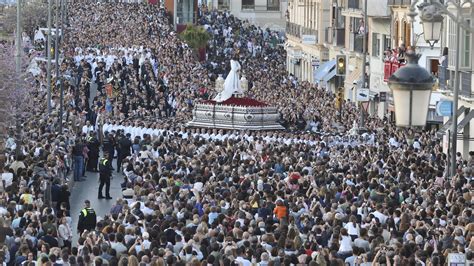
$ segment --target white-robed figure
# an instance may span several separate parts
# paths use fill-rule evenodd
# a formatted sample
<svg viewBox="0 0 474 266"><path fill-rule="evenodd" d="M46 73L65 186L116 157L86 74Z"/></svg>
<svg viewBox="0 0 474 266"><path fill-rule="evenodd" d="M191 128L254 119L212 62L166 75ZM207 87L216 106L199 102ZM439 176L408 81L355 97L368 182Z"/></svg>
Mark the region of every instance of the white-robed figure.
<svg viewBox="0 0 474 266"><path fill-rule="evenodd" d="M218 94L214 99L217 102L222 102L232 97L233 94L243 94L243 93L240 82L240 71L241 67L238 61L234 60L229 61L231 65L231 69L225 80L224 84L224 88L223 91Z"/></svg>

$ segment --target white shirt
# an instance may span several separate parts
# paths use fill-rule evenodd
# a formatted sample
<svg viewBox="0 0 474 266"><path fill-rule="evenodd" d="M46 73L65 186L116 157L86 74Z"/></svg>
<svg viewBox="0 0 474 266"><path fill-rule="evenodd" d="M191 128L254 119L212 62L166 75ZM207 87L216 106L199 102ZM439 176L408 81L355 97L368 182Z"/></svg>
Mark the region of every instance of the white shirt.
<svg viewBox="0 0 474 266"><path fill-rule="evenodd" d="M385 224L386 220L387 220L387 216L382 213L378 211L372 212L373 215L377 218L378 218L381 224Z"/></svg>
<svg viewBox="0 0 474 266"><path fill-rule="evenodd" d="M238 264L239 262L239 265L246 266L250 266L252 265L250 261L240 256L235 259L235 260Z"/></svg>
<svg viewBox="0 0 474 266"><path fill-rule="evenodd" d="M110 125L108 123L104 123L102 127L103 131L102 129L103 133L107 131L108 133L108 129Z"/></svg>
<svg viewBox="0 0 474 266"><path fill-rule="evenodd" d="M89 132L90 132L94 130L94 128L91 124L90 126L84 125L82 128L82 133L87 134L88 136Z"/></svg>
<svg viewBox="0 0 474 266"><path fill-rule="evenodd" d="M346 229L347 229L349 235L354 235L359 236L359 227L356 223L356 227L352 222L347 223L344 227Z"/></svg>
<svg viewBox="0 0 474 266"><path fill-rule="evenodd" d="M352 251L352 240L350 236L342 236L341 239L340 243L339 252L348 252Z"/></svg>
<svg viewBox="0 0 474 266"><path fill-rule="evenodd" d="M1 177L2 181L5 181L5 188L7 188L12 185L13 175L13 173L6 172L8 173L2 173Z"/></svg>

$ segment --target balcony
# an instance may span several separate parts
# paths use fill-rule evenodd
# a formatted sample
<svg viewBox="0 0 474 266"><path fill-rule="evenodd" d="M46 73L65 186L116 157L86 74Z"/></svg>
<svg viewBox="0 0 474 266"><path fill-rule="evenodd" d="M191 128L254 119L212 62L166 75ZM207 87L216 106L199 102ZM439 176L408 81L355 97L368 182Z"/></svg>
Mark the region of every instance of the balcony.
<svg viewBox="0 0 474 266"><path fill-rule="evenodd" d="M411 0L388 0L388 5L391 6L410 6L411 4Z"/></svg>
<svg viewBox="0 0 474 266"><path fill-rule="evenodd" d="M448 82L450 79L449 71L447 67L442 65L439 65L438 68L438 76L439 86L441 90L448 90Z"/></svg>
<svg viewBox="0 0 474 266"><path fill-rule="evenodd" d="M325 30L325 42L329 44L331 44L335 46L345 46L345 29L343 28L339 28L327 27Z"/></svg>
<svg viewBox="0 0 474 266"><path fill-rule="evenodd" d="M393 58L385 58L384 61L384 82L388 82L388 79L400 68L406 65L405 63L400 63L396 57L391 57Z"/></svg>
<svg viewBox="0 0 474 266"><path fill-rule="evenodd" d="M474 98L474 93L472 90L471 82L472 78L472 72L464 71L460 71L459 74L460 87L459 88L459 96L467 100L472 101ZM450 75L452 74L448 68L443 66L439 66L438 72L439 84L440 89L443 90L452 92L455 84L454 78L450 79Z"/></svg>
<svg viewBox="0 0 474 266"><path fill-rule="evenodd" d="M313 35L317 37L318 35L318 31L315 29L313 29L305 27L301 27L301 35Z"/></svg>
<svg viewBox="0 0 474 266"><path fill-rule="evenodd" d="M351 9L359 9L361 8L360 1L361 0L349 0L348 3L348 8Z"/></svg>
<svg viewBox="0 0 474 266"><path fill-rule="evenodd" d="M474 93L472 92L471 85L472 73L470 72L465 72L461 71L460 73L459 71L460 85L460 90L459 92L460 96L468 98L474 98Z"/></svg>
<svg viewBox="0 0 474 266"><path fill-rule="evenodd" d="M301 38L301 28L303 28L299 25L291 22L287 22L286 25L286 34L289 35L299 38Z"/></svg>

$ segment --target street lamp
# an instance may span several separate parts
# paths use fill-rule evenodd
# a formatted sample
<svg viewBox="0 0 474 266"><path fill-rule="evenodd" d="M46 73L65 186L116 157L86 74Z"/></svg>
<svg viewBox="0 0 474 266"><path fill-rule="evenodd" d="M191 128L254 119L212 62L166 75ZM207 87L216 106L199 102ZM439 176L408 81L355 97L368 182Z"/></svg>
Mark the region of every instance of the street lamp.
<svg viewBox="0 0 474 266"><path fill-rule="evenodd" d="M406 54L407 61L408 61L407 65L399 69L389 78L388 83L393 95L395 110L396 125L400 127L421 127L425 126L431 94L431 91L434 83L434 79L430 73L425 69L418 65L418 61L419 57L413 50L409 50Z"/></svg>
<svg viewBox="0 0 474 266"><path fill-rule="evenodd" d="M433 5L428 4L421 8L420 17L422 22L423 30L424 37L426 42L430 45L431 49L433 49L434 45L438 42L440 38L442 25L444 18L439 8Z"/></svg>
<svg viewBox="0 0 474 266"><path fill-rule="evenodd" d="M457 169L456 155L457 149L457 118L458 102L459 98L458 96L460 84L459 79L459 72L461 40L461 27L467 32L474 33L474 29L469 25L468 20L464 19L463 12L465 7L470 7L474 4L474 0L447 0L443 1L437 0L431 0L421 3L418 7L420 10L420 18L423 25L425 38L429 43L431 47L440 39L441 32L441 28L443 21L443 15L448 16L456 26L455 40L455 47L451 47L455 50L455 63L454 70L455 74L453 92L452 128L452 139L450 161L451 176L455 176ZM413 0L410 9L409 16L414 19L417 14L415 10L415 6L418 0ZM448 9L453 6L456 10L455 15Z"/></svg>

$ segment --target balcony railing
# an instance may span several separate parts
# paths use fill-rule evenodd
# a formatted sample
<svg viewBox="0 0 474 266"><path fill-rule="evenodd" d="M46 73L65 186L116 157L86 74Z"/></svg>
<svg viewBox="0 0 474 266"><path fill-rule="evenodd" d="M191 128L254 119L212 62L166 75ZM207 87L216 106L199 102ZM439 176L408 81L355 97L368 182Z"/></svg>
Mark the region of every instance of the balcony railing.
<svg viewBox="0 0 474 266"><path fill-rule="evenodd" d="M348 8L351 9L359 9L361 8L360 1L358 0L349 0L348 3Z"/></svg>
<svg viewBox="0 0 474 266"><path fill-rule="evenodd" d="M287 22L286 25L286 34L291 35L296 37L301 38L301 28L303 28L299 25L291 22Z"/></svg>
<svg viewBox="0 0 474 266"><path fill-rule="evenodd" d="M266 7L267 11L280 11L280 4L278 1L278 4L273 4L267 3L267 6Z"/></svg>
<svg viewBox="0 0 474 266"><path fill-rule="evenodd" d="M440 89L444 90L448 90L448 82L450 78L449 71L447 67L448 66L439 65L438 68L438 77L439 85Z"/></svg>
<svg viewBox="0 0 474 266"><path fill-rule="evenodd" d="M407 6L411 5L411 0L388 0L388 5L391 6Z"/></svg>
<svg viewBox="0 0 474 266"><path fill-rule="evenodd" d="M405 63L401 63L395 58L386 58L384 61L384 82L388 82L388 79L400 68L406 65Z"/></svg>
<svg viewBox="0 0 474 266"><path fill-rule="evenodd" d="M254 4L246 5L242 4L242 10L253 10L255 9L255 5Z"/></svg>
<svg viewBox="0 0 474 266"><path fill-rule="evenodd" d="M463 97L470 98L474 98L474 93L472 90L471 82L472 78L472 73L470 72L460 71L459 74L460 86L459 91L459 95ZM439 87L443 90L452 91L454 86L454 79L450 79L450 70L445 66L438 65L438 75Z"/></svg>
<svg viewBox="0 0 474 266"><path fill-rule="evenodd" d="M474 93L472 92L471 85L472 73L470 72L459 72L460 84L460 95L468 98L472 98L474 97Z"/></svg>
<svg viewBox="0 0 474 266"><path fill-rule="evenodd" d="M318 36L318 32L317 30L305 27L301 27L301 35L311 35Z"/></svg>
<svg viewBox="0 0 474 266"><path fill-rule="evenodd" d="M221 10L228 10L230 6L229 1L230 0L219 0L218 3L218 9Z"/></svg>

